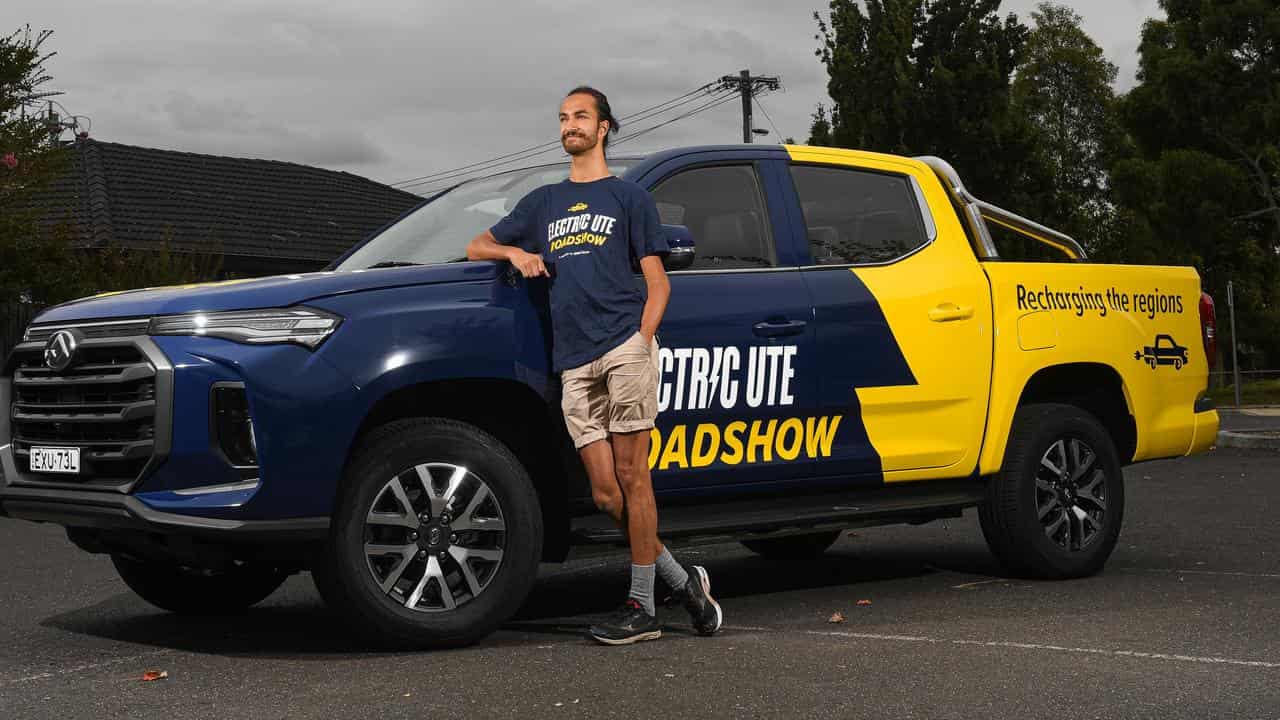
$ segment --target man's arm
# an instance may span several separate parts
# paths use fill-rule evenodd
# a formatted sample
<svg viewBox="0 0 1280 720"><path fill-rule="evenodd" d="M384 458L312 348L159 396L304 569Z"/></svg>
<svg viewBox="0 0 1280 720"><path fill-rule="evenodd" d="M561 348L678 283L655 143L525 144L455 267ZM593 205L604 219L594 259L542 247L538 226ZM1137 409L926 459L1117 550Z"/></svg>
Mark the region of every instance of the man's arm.
<svg viewBox="0 0 1280 720"><path fill-rule="evenodd" d="M642 315L640 331L646 341L652 341L660 324L670 297L670 284L661 257L657 255L650 255L641 258L639 263L647 288L647 296Z"/></svg>
<svg viewBox="0 0 1280 720"><path fill-rule="evenodd" d="M497 242L491 231L487 230L473 238L467 247L466 255L469 260L503 260L508 261L520 271L524 277L550 276L540 255L529 253L515 246L501 244Z"/></svg>

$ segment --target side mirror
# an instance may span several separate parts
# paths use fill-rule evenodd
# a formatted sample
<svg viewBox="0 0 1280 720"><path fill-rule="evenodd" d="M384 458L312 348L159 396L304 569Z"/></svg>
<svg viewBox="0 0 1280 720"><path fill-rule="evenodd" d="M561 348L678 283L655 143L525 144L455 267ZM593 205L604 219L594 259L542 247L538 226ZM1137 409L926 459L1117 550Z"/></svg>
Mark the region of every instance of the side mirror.
<svg viewBox="0 0 1280 720"><path fill-rule="evenodd" d="M695 258L695 245L692 233L686 225L668 225L664 224L662 227L666 235L670 251L664 259L664 266L666 270L671 271L687 269L692 266Z"/></svg>

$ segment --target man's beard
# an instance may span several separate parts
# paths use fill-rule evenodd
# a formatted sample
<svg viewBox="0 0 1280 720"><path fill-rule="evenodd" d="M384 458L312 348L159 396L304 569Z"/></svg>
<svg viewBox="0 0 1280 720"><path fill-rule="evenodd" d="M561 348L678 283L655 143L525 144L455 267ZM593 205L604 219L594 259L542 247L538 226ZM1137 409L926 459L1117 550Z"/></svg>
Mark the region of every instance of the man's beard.
<svg viewBox="0 0 1280 720"><path fill-rule="evenodd" d="M562 136L562 146L566 153L574 156L586 153L594 149L599 142L598 137L592 138L580 133L576 133L572 135ZM587 143L576 145L571 148L569 142L576 139L585 139Z"/></svg>

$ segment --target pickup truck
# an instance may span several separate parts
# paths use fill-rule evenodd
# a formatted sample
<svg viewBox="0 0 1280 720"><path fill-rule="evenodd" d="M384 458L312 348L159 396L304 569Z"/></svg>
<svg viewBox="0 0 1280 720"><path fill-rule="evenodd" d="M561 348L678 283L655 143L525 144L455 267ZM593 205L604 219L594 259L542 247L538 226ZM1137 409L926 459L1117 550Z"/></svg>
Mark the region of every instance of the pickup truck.
<svg viewBox="0 0 1280 720"><path fill-rule="evenodd" d="M1213 308L1193 268L1092 265L1076 240L973 197L947 162L815 146L697 146L610 160L612 171L652 192L669 239L672 298L659 332L660 410L650 455L663 539L673 545L735 541L779 562L801 562L826 550L846 527L928 522L976 508L987 543L1011 574L1068 579L1098 572L1116 546L1124 511L1123 465L1202 452L1215 441L1219 418L1205 392L1213 351ZM421 648L478 641L516 613L535 581L539 563L621 549L626 540L595 507L560 413L558 380L550 370L548 280L526 280L504 263L465 261L465 245L533 188L568 177L566 164L550 164L464 182L426 201L318 272L113 293L53 306L34 319L0 373L0 515L65 526L70 541L87 552L108 554L127 585L153 605L182 614L240 611L267 597L291 574L308 570L324 599L366 638ZM1054 253L1049 263L1001 258L999 238L1010 235Z"/></svg>

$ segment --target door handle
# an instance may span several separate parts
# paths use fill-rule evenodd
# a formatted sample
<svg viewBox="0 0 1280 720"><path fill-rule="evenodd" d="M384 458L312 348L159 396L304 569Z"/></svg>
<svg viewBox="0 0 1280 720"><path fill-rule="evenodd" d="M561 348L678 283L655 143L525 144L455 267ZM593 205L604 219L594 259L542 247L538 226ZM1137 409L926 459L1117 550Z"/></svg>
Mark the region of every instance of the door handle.
<svg viewBox="0 0 1280 720"><path fill-rule="evenodd" d="M960 306L953 303L943 303L934 308L929 311L929 316L932 321L937 322L947 322L968 319L974 316L974 306Z"/></svg>
<svg viewBox="0 0 1280 720"><path fill-rule="evenodd" d="M806 321L800 320L778 320L776 321L767 321L756 323L753 327L754 334L761 337L776 337L801 334L807 325Z"/></svg>

